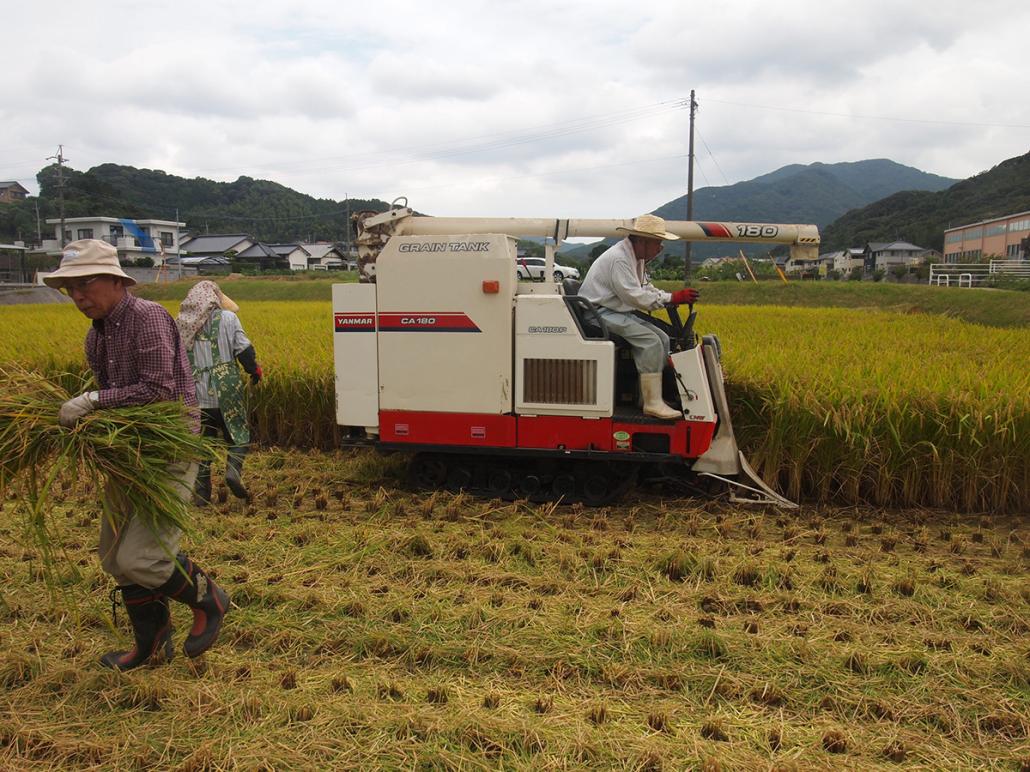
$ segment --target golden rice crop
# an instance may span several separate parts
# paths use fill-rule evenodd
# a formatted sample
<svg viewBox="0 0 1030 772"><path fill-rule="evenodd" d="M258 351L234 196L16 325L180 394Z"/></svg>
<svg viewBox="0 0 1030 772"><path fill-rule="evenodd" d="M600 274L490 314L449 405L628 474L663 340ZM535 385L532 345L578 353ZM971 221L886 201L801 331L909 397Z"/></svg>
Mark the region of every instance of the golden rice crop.
<svg viewBox="0 0 1030 772"><path fill-rule="evenodd" d="M767 480L775 480L789 496L886 505L936 505L972 510L1014 511L1027 508L1030 491L1030 338L1022 328L989 328L940 317L846 309L739 306L711 306L700 314L699 331L717 333L722 341L735 428L745 451ZM267 375L262 385L251 391L254 437L260 443L329 448L339 441L334 415L331 308L327 302L248 302L240 315ZM0 341L0 362L13 360L41 367L82 367L81 342L88 324L72 307L0 307L0 325L20 333ZM177 304L164 303L174 314Z"/></svg>
<svg viewBox="0 0 1030 772"><path fill-rule="evenodd" d="M770 479L777 479L789 495L884 504L918 504L957 507L966 510L1025 510L1030 489L1030 336L1021 328L995 329L932 316L851 310L768 307L714 307L707 310L701 326L720 335L730 387L734 426L753 463Z"/></svg>

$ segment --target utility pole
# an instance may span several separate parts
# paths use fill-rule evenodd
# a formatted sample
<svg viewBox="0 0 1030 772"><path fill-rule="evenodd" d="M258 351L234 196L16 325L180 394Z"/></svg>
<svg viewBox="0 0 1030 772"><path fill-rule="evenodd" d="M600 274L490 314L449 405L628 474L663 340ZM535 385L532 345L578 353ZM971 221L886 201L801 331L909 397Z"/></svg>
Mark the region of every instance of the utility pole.
<svg viewBox="0 0 1030 772"><path fill-rule="evenodd" d="M345 191L345 247L344 264L345 268L349 264L351 243L351 228L350 211L349 196Z"/></svg>
<svg viewBox="0 0 1030 772"><path fill-rule="evenodd" d="M181 246L181 235L179 221L179 211L177 206L175 210L176 232L176 244L178 273L178 279L182 280L182 262L183 258Z"/></svg>
<svg viewBox="0 0 1030 772"><path fill-rule="evenodd" d="M60 234L59 239L61 250L65 245L65 224L64 191L63 164L69 160L63 156L63 145L59 145L58 155L49 157L45 160L56 160L58 165L59 214L60 220Z"/></svg>
<svg viewBox="0 0 1030 772"><path fill-rule="evenodd" d="M39 209L39 200L38 195L34 201L35 210L37 227L37 240L36 244L41 247L42 243L41 234L41 223Z"/></svg>
<svg viewBox="0 0 1030 772"><path fill-rule="evenodd" d="M695 90L691 89L690 96L689 137L688 160L688 186L686 218L689 222L693 220L693 186L694 156L694 126L697 103L695 99ZM691 275L691 253L692 241L685 241L684 248L684 283L689 283Z"/></svg>
<svg viewBox="0 0 1030 772"><path fill-rule="evenodd" d="M344 259L350 260L350 196L343 194L343 232L344 238L343 242L348 255Z"/></svg>

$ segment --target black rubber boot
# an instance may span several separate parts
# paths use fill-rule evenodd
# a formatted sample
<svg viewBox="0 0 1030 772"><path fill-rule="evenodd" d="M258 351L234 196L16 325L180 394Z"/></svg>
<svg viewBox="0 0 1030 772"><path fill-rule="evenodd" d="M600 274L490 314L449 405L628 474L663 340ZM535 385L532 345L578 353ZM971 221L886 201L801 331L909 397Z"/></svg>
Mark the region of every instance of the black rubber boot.
<svg viewBox="0 0 1030 772"><path fill-rule="evenodd" d="M247 446L231 446L228 452L225 483L236 498L249 499L249 494L242 481L242 470L245 454L246 456Z"/></svg>
<svg viewBox="0 0 1030 772"><path fill-rule="evenodd" d="M129 585L118 588L121 592L125 608L133 629L135 641L135 647L128 651L113 651L102 656L101 665L122 671L133 669L146 664L163 652L165 661L170 661L174 655L171 619L166 599L159 592L137 585ZM112 592L112 603L116 602Z"/></svg>
<svg viewBox="0 0 1030 772"><path fill-rule="evenodd" d="M199 465L194 491L194 503L198 506L206 506L210 504L212 491L211 476L211 466L210 462L204 462Z"/></svg>
<svg viewBox="0 0 1030 772"><path fill-rule="evenodd" d="M216 641L229 605L229 595L223 590L183 553L179 553L173 573L169 580L155 591L189 606L193 611L194 618L193 625L184 643L183 649L186 656L193 658L199 656L208 650Z"/></svg>

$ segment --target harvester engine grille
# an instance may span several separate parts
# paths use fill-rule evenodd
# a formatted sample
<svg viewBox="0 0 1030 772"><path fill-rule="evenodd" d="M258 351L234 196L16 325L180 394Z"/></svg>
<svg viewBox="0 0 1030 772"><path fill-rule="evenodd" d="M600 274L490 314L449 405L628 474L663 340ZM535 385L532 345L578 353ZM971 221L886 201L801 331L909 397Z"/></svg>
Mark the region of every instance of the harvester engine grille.
<svg viewBox="0 0 1030 772"><path fill-rule="evenodd" d="M524 362L524 377L523 400L528 403L551 404L591 405L597 404L597 360L559 359L534 359L526 358Z"/></svg>

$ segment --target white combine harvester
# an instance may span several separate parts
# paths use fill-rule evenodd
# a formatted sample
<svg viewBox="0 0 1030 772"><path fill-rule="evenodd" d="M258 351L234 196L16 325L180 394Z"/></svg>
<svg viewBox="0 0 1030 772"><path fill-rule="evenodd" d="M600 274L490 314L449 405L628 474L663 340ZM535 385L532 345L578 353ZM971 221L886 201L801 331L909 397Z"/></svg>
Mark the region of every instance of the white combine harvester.
<svg viewBox="0 0 1030 772"><path fill-rule="evenodd" d="M413 453L411 477L419 487L461 489L499 497L601 504L611 500L642 478L668 477L720 483L699 487L728 490L732 501L794 507L757 477L736 445L723 381L719 342L713 334L699 341L693 331L694 310L682 321L678 309L670 308L669 321L650 318L669 333L673 348L664 377L664 399L682 414L671 422L644 416L638 407L637 373L624 343L606 329L593 304L576 294L577 282L523 282L516 279L516 237L550 237L555 244L569 237L619 237L618 227L630 227L633 220L486 218L440 218L416 216L405 203L382 213L362 213L356 217L362 283L333 285L334 341L338 423L347 429L348 442ZM794 257L817 255L819 236L815 225L667 221L666 229L686 240L788 244ZM554 247L548 245L544 277L553 276Z"/></svg>

